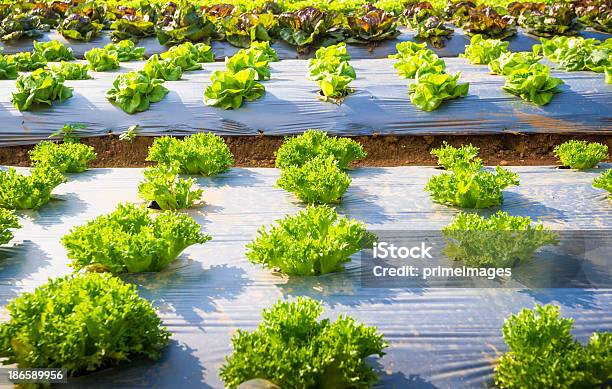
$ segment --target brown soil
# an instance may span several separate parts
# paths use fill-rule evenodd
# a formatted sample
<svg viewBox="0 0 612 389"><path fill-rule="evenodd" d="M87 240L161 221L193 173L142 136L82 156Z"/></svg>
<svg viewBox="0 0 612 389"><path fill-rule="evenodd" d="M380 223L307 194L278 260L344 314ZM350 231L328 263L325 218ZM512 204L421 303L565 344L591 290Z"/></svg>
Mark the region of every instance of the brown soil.
<svg viewBox="0 0 612 389"><path fill-rule="evenodd" d="M438 146L445 140L456 146L471 143L480 148L480 156L488 165L549 165L558 164L553 152L554 146L571 139L580 139L605 143L612 151L612 136L532 134L527 135L511 134L497 134L493 135L448 136L362 136L353 138L362 144L368 154L367 158L357 163L358 166L386 166L435 165L436 161L430 154L430 149ZM148 148L154 139L150 137L139 137L132 143L120 140L115 136L82 139L82 143L94 146L98 156L91 167L142 167L148 165L145 161ZM274 151L282 144L283 137L257 136L235 136L225 138L235 158L236 166L245 167L274 167ZM33 146L0 147L0 165L29 166L28 152Z"/></svg>

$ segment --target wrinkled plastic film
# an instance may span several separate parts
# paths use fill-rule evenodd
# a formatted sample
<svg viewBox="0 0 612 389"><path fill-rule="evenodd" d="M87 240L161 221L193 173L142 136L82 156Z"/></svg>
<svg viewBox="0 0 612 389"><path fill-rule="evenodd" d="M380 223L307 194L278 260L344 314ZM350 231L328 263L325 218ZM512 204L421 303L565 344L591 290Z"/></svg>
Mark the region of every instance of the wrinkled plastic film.
<svg viewBox="0 0 612 389"><path fill-rule="evenodd" d="M421 41L414 37L416 31L401 28L401 33L396 39L382 41L371 45L347 44L349 54L355 59L368 59L385 58L389 55L396 53L396 44L403 41ZM80 59L84 58L84 53L94 47L101 47L111 42L110 31L103 31L90 42L85 42L67 39L53 29L35 40L42 41L57 40L72 48L75 56ZM455 28L452 36L446 40L445 46L441 48L436 48L428 44L429 48L433 50L441 57L455 57L464 52L465 45L469 44L470 38L460 28ZM540 42L538 37L527 34L519 28L518 34L508 39L510 43L509 50L514 51L531 51L532 46ZM314 51L302 55L298 55L296 48L278 39L272 46L277 50L279 59L302 59L314 56ZM19 52L33 50L33 39L21 39L1 42L5 53L12 54ZM231 56L241 49L223 41L212 41L211 44L217 60L222 60L227 56ZM167 47L160 45L156 37L150 37L139 40L137 46L145 47L148 56L166 51ZM602 40L612 37L612 35L588 29L581 32L580 36Z"/></svg>
<svg viewBox="0 0 612 389"><path fill-rule="evenodd" d="M360 276L359 255L355 255L344 271L319 277L280 277L245 258L245 244L255 236L258 228L303 208L290 193L273 187L280 172L274 169L233 169L215 178L197 178L206 206L188 211L214 240L188 248L170 268L160 273L123 277L138 285L141 296L153 301L172 336L172 342L159 362L139 361L68 381L71 387L107 388L150 387L168 388L183 387L223 388L218 373L225 356L231 352L230 338L237 329L253 330L261 320L261 310L269 307L279 299L290 299L303 295L322 300L325 308L324 317L334 317L346 313L369 325L376 325L391 343L384 358L369 358L382 379L378 387L457 388L486 386L492 379L494 359L506 349L501 336L501 327L505 318L525 307L548 303L560 305L562 315L575 319L574 335L584 343L593 331L612 331L612 290L558 289L406 289L362 288ZM19 212L22 229L15 231L15 239L9 246L0 248L0 307L5 307L9 300L46 282L47 278L61 276L72 272L59 239L73 227L114 210L119 202L138 202L137 188L143 169L95 169L78 175L70 175L70 181L56 189L55 199L37 211ZM396 168L364 168L350 171L353 180L338 211L342 214L366 222L368 229L415 231L438 229L449 223L458 210L432 203L423 188L429 177L441 173L433 168L400 167ZM612 208L605 192L591 187L592 179L611 165L584 172L560 170L551 167L510 167L520 175L521 185L504 190L505 204L499 208L511 214L539 219L554 230L604 230L612 228ZM0 308L0 320L7 320L7 310Z"/></svg>
<svg viewBox="0 0 612 389"><path fill-rule="evenodd" d="M74 89L73 97L46 107L20 112L10 103L11 94L15 89L15 80L0 80L0 146L33 143L46 138L65 123L83 123L88 128L80 135L101 136L109 133L120 134L133 125L140 125L139 134L146 136L171 134L184 135L207 129L221 135L265 135L280 136L298 133L310 128L321 128L337 135L393 134L398 135L493 134L506 132L612 134L612 85L605 83L603 73L552 71L553 76L562 78L565 83L549 105L539 107L502 90L505 78L489 74L488 66L472 65L464 58L450 58L446 60L448 73L462 72L460 82L470 82L468 97L446 101L434 112L423 112L410 102L408 92L410 80L398 78L391 59L351 60L358 77L351 85L355 90L339 105L317 99L317 83L307 79L307 60L289 60L271 63L271 80L264 82L266 93L261 99L246 103L238 110L225 110L203 104L203 94L213 71L223 69L224 63L204 64L204 70L184 73L183 80L164 83L170 91L161 102L151 104L149 110L131 115L109 102L105 95L118 73L141 68L144 62L123 62L119 70L111 72L90 72L94 80L65 81Z"/></svg>

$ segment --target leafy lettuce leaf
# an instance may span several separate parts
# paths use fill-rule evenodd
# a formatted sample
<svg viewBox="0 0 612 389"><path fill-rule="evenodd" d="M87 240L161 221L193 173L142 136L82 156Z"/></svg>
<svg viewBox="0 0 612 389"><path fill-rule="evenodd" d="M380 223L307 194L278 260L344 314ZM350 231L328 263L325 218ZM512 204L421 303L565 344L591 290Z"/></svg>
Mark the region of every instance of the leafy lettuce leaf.
<svg viewBox="0 0 612 389"><path fill-rule="evenodd" d="M244 101L252 101L260 98L265 94L265 89L263 85L256 81L258 74L254 69L248 68L235 73L228 71L215 71L211 77L211 84L206 87L204 94L204 100L207 105L216 106L226 109L237 109L241 107Z"/></svg>
<svg viewBox="0 0 612 389"><path fill-rule="evenodd" d="M24 111L41 104L51 106L54 100L62 101L72 97L72 88L65 86L63 77L42 69L38 69L30 74L24 74L19 76L16 82L17 91L12 94L11 103L20 111Z"/></svg>
<svg viewBox="0 0 612 389"><path fill-rule="evenodd" d="M113 87L106 93L106 97L117 105L126 112L131 114L148 110L151 103L160 102L169 91L163 85L163 80L149 77L145 72L139 71L133 71L123 74L119 74L113 83Z"/></svg>
<svg viewBox="0 0 612 389"><path fill-rule="evenodd" d="M548 66L536 63L527 68L522 68L515 71L506 76L506 80L503 89L509 92L537 105L546 105L551 101L555 94L560 92L558 86L565 84L561 79L550 76L550 70Z"/></svg>
<svg viewBox="0 0 612 389"><path fill-rule="evenodd" d="M427 111L432 111L436 109L446 100L453 99L466 96L469 89L469 83L457 84L461 74L460 72L454 75L443 73L428 73L421 75L417 73L416 78L416 82L410 85L409 95L412 103L422 110Z"/></svg>

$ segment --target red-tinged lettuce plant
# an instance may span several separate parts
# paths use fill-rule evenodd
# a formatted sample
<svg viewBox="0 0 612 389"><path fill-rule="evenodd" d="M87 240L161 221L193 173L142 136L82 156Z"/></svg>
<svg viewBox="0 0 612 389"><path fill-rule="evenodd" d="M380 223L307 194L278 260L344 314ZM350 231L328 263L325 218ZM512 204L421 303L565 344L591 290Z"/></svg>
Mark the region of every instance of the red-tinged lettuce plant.
<svg viewBox="0 0 612 389"><path fill-rule="evenodd" d="M573 0L571 5L582 23L595 29L596 30L608 33L612 33L612 6L608 0Z"/></svg>
<svg viewBox="0 0 612 389"><path fill-rule="evenodd" d="M444 101L464 97L467 95L469 88L469 83L458 84L461 73L453 75L445 73L434 73L428 70L425 74L421 75L418 71L415 77L416 81L409 85L409 93L411 102L420 109L424 111L432 111L437 109Z"/></svg>
<svg viewBox="0 0 612 389"><path fill-rule="evenodd" d="M474 35L479 34L486 38L493 39L503 39L515 35L517 30L514 18L508 15L501 16L494 8L480 4L478 7L470 10L467 16L460 25L463 30L469 35Z"/></svg>
<svg viewBox="0 0 612 389"><path fill-rule="evenodd" d="M512 94L519 96L524 100L539 105L546 105L551 101L555 94L560 92L559 86L565 84L561 79L550 76L550 69L547 65L543 65L539 63L535 63L528 68L522 68L515 71L506 76L506 80L503 89Z"/></svg>
<svg viewBox="0 0 612 389"><path fill-rule="evenodd" d="M470 12L478 6L475 3L469 0L457 0L459 1L448 0L447 4L444 9L444 13L448 20L452 20L455 25L460 26L465 22L469 16Z"/></svg>
<svg viewBox="0 0 612 389"><path fill-rule="evenodd" d="M116 210L109 214L99 216L86 224L72 228L69 233L62 238L62 243L66 249L68 258L72 259L70 266L78 271L84 269L89 271L119 273L158 272L170 265L188 247L195 244L203 244L210 240L210 236L201 232L199 224L186 214L170 211L164 211L153 216L152 211L135 204L120 204Z"/></svg>
<svg viewBox="0 0 612 389"><path fill-rule="evenodd" d="M33 43L35 52L41 55L48 61L59 61L63 60L70 61L75 59L72 48L67 48L63 43L53 40L55 41L44 42L40 42L34 41Z"/></svg>
<svg viewBox="0 0 612 389"><path fill-rule="evenodd" d="M445 39L450 37L453 33L453 29L446 25L443 20L436 16L431 16L423 21L419 22L416 28L415 38L428 41L436 48L443 48L446 43Z"/></svg>
<svg viewBox="0 0 612 389"><path fill-rule="evenodd" d="M155 25L150 16L146 14L138 12L135 10L131 13L127 13L114 20L110 26L111 32L111 40L114 42L118 42L124 40L130 40L137 41L140 39L152 36L155 36Z"/></svg>
<svg viewBox="0 0 612 389"><path fill-rule="evenodd" d="M600 162L605 161L608 157L608 149L607 145L601 143L576 140L571 140L555 147L554 152L564 166L568 166L573 169L583 170L593 168Z"/></svg>
<svg viewBox="0 0 612 389"><path fill-rule="evenodd" d="M170 165L177 163L181 173L188 174L197 174L207 176L213 176L228 171L234 162L230 149L221 137L212 133L199 133L186 137L182 140L172 137L167 136L156 138L149 150L147 161L153 161L165 165Z"/></svg>
<svg viewBox="0 0 612 389"><path fill-rule="evenodd" d="M156 25L157 36L160 44L171 46L187 42L203 42L208 43L211 37L216 31L215 25L208 18L203 17L201 13L195 6L182 1L177 4L170 2L166 4Z"/></svg>
<svg viewBox="0 0 612 389"><path fill-rule="evenodd" d="M20 225L18 219L12 211L4 208L0 208L0 245L2 245L10 242L14 237L12 233L9 229L15 229L20 228Z"/></svg>
<svg viewBox="0 0 612 389"><path fill-rule="evenodd" d="M609 169L594 179L593 183L593 187L605 190L609 192L609 199L612 200L612 169Z"/></svg>
<svg viewBox="0 0 612 389"><path fill-rule="evenodd" d="M612 374L612 332L596 332L592 334L585 347L573 338L572 334L573 320L559 317L559 306L547 305L541 306L537 305L533 310L524 309L506 319L502 328L503 337L508 347L509 351L498 359L494 377L496 386L503 389L534 387L581 388L592 388L605 387Z"/></svg>
<svg viewBox="0 0 612 389"><path fill-rule="evenodd" d="M170 334L163 325L151 303L139 296L136 287L108 274L91 273L87 274L76 274L54 279L30 292L26 292L8 304L7 308L10 318L0 325L0 356L5 364L15 364L20 368L65 368L69 376L79 375L125 362L129 360L143 357L156 360L167 345Z"/></svg>
<svg viewBox="0 0 612 389"><path fill-rule="evenodd" d="M44 105L51 106L55 100L61 102L72 97L72 88L65 86L63 77L46 70L39 69L29 74L23 74L19 76L16 82L17 91L12 94L11 103L20 111L30 110L33 106Z"/></svg>
<svg viewBox="0 0 612 389"><path fill-rule="evenodd" d="M144 174L144 180L138 186L139 195L142 199L155 203L154 208L165 210L182 209L194 207L195 202L201 200L203 189L190 189L197 184L195 178L184 179L179 177L180 167L176 163L171 165L160 165L145 169Z"/></svg>
<svg viewBox="0 0 612 389"><path fill-rule="evenodd" d="M522 8L516 6L514 12L519 12L518 19L518 24L531 34L542 37L550 37L558 35L574 35L578 34L582 27L575 12L569 3L561 2L551 3L544 6L525 6Z"/></svg>
<svg viewBox="0 0 612 389"><path fill-rule="evenodd" d="M505 212L499 211L487 218L473 213L466 213L462 212L455 216L451 223L443 228L443 233L446 243L444 253L453 260L459 260L471 267L481 267L510 268L533 259L535 252L543 246L558 244L557 234L551 231L542 224L533 225L530 217L512 216Z"/></svg>
<svg viewBox="0 0 612 389"><path fill-rule="evenodd" d="M287 137L281 146L276 152L276 160L275 164L277 168L284 169L291 166L302 166L307 162L319 156L327 157L332 156L340 169L346 170L352 162L366 157L367 155L362 146L354 140L349 138L328 136L326 132L319 130L311 129L298 136Z"/></svg>
<svg viewBox="0 0 612 389"><path fill-rule="evenodd" d="M519 185L519 178L517 174L499 166L495 167L495 173L483 169L481 160L477 160L467 164L461 163L452 167L451 171L431 177L425 187L432 197L434 202L446 205L472 209L479 209L492 207L503 204L503 189L512 185Z"/></svg>
<svg viewBox="0 0 612 389"><path fill-rule="evenodd" d="M0 40L5 41L9 41L24 38L38 38L45 32L50 30L51 26L44 21L41 17L34 15L18 14L20 15L5 15L0 23Z"/></svg>
<svg viewBox="0 0 612 389"><path fill-rule="evenodd" d="M309 204L329 204L341 202L343 194L347 189L351 182L350 176L338 167L336 159L332 156L326 156L320 155L307 161L302 166L289 166L283 169L277 182L277 186L295 194L302 201Z"/></svg>
<svg viewBox="0 0 612 389"><path fill-rule="evenodd" d="M51 198L51 194L54 188L67 180L65 178L59 170L50 166L44 165L33 168L29 175L20 174L12 167L7 170L0 170L0 208L13 209L37 209L48 202Z"/></svg>
<svg viewBox="0 0 612 389"><path fill-rule="evenodd" d="M280 29L279 34L282 39L292 45L297 46L298 52L304 52L309 50L310 46L319 44L323 46L336 43L343 38L343 29L346 24L346 20L342 14L331 11L323 11L313 7L306 7L292 13L284 13L278 16Z"/></svg>
<svg viewBox="0 0 612 389"><path fill-rule="evenodd" d="M357 12L347 17L347 25L346 32L349 37L345 40L350 43L359 43L363 44L382 41L383 40L396 38L400 33L396 20L393 15L368 3L363 5Z"/></svg>
<svg viewBox="0 0 612 389"><path fill-rule="evenodd" d="M255 239L248 244L246 256L250 261L291 276L315 276L342 270L343 263L350 262L350 256L358 252L369 243L374 240L374 236L367 231L364 223L339 216L332 207L324 206L310 206L298 213L276 221L275 225L268 228L264 227L260 228Z"/></svg>
<svg viewBox="0 0 612 389"><path fill-rule="evenodd" d="M241 107L244 101L253 101L261 98L265 93L265 87L260 83L255 80L259 77L257 71L251 68L247 68L235 73L228 71L215 71L211 77L211 84L206 87L204 94L204 103L211 106L216 106L225 109L237 109Z"/></svg>
<svg viewBox="0 0 612 389"><path fill-rule="evenodd" d="M30 160L34 166L43 165L48 165L58 170L63 173L78 173L87 170L89 163L96 159L96 154L93 147L76 142L58 143L47 141L43 141L38 144L29 152Z"/></svg>
<svg viewBox="0 0 612 389"><path fill-rule="evenodd" d="M249 48L252 42L259 41L271 41L278 33L278 21L273 14L267 13L258 14L256 13L249 13L235 14L235 13L225 17L221 21L221 31L226 41L235 46L245 48Z"/></svg>
<svg viewBox="0 0 612 389"><path fill-rule="evenodd" d="M404 24L408 27L412 28L416 28L422 22L433 16L437 16L437 13L431 3L427 1L421 2L414 1L416 2L407 3L402 13L400 18Z"/></svg>
<svg viewBox="0 0 612 389"><path fill-rule="evenodd" d="M376 373L363 359L372 355L384 356L383 350L387 345L382 334L377 333L376 327L368 327L347 316L340 316L334 323L328 319L318 320L323 310L321 302L300 296L295 302L278 302L271 309L262 311L263 321L253 332L238 330L232 338L234 352L226 358L225 364L221 368L220 375L227 388L234 389L244 382L256 378L263 378L283 388L307 388L316 387L324 382L338 388L367 388L373 386L378 380Z"/></svg>
<svg viewBox="0 0 612 389"><path fill-rule="evenodd" d="M58 32L63 36L70 39L88 42L95 38L103 28L103 24L97 23L87 16L74 13L67 17L57 28Z"/></svg>
<svg viewBox="0 0 612 389"><path fill-rule="evenodd" d="M509 42L496 39L485 39L482 35L476 34L471 37L470 44L465 46L465 52L458 57L467 58L471 64L488 64L499 57L503 54L508 52Z"/></svg>

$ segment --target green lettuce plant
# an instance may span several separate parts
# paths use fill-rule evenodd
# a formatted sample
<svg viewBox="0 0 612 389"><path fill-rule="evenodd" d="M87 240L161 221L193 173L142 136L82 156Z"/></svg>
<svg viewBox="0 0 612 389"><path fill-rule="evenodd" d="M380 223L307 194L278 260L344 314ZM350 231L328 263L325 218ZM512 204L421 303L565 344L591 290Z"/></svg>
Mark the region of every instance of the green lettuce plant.
<svg viewBox="0 0 612 389"><path fill-rule="evenodd" d="M0 325L0 356L6 364L15 364L20 368L62 368L67 370L69 376L85 373L142 357L156 360L167 345L170 334L163 325L151 303L139 296L135 285L125 283L121 279L105 274L91 273L87 274L76 274L50 280L32 292L26 292L6 305L10 318Z"/></svg>
<svg viewBox="0 0 612 389"><path fill-rule="evenodd" d="M249 49L254 51L258 51L262 53L266 58L268 62L274 62L279 61L278 55L275 49L272 48L269 41L253 41L250 45Z"/></svg>
<svg viewBox="0 0 612 389"><path fill-rule="evenodd" d="M126 112L132 114L148 110L151 103L160 102L169 91L163 85L164 80L151 78L145 73L132 71L124 74L119 74L113 83L113 87L106 93L106 97L117 105Z"/></svg>
<svg viewBox="0 0 612 389"><path fill-rule="evenodd" d="M541 38L543 54L548 58L557 64L558 67L568 71L578 71L585 70L603 73L607 67L612 66L612 39L607 42L603 43L595 39L587 39L580 37L573 37L559 36L551 39Z"/></svg>
<svg viewBox="0 0 612 389"><path fill-rule="evenodd" d="M315 129L311 129L298 136L287 137L281 146L276 152L276 160L275 164L277 168L284 169L291 166L301 166L307 162L319 156L327 157L332 156L336 162L338 167L343 170L347 169L353 161L365 158L367 154L359 143L349 138L328 136L325 131Z"/></svg>
<svg viewBox="0 0 612 389"><path fill-rule="evenodd" d="M109 214L99 216L83 225L72 228L69 233L62 238L62 243L66 249L68 258L72 259L70 266L76 270L105 271L116 273L157 272L164 269L170 264L188 247L195 244L204 244L212 238L208 235L200 232L200 225L188 215L172 211L164 211L153 216L152 211L133 204L120 204L116 210Z"/></svg>
<svg viewBox="0 0 612 389"><path fill-rule="evenodd" d="M75 59L73 53L72 48L67 47L62 43L58 41L53 40L48 42L39 42L35 41L33 42L34 48L34 52L39 54L43 56L47 61L58 61L63 60L70 61Z"/></svg>
<svg viewBox="0 0 612 389"><path fill-rule="evenodd" d="M110 52L100 48L93 48L84 53L84 55L89 64L89 66L92 70L100 72L119 68L119 61L118 56L116 52Z"/></svg>
<svg viewBox="0 0 612 389"><path fill-rule="evenodd" d="M263 320L253 332L238 330L232 338L234 352L226 358L225 363L221 368L220 376L227 388L234 389L244 382L254 378L263 378L283 388L306 388L317 387L325 383L337 388L367 388L373 386L378 380L376 373L363 359L369 356L374 355L382 356L387 344L375 327L368 327L347 316L340 316L334 323L328 319L318 320L324 309L320 302L300 296L295 302L278 302L271 309L262 311Z"/></svg>
<svg viewBox="0 0 612 389"><path fill-rule="evenodd" d="M425 187L432 197L433 201L441 204L463 208L474 209L489 208L503 203L503 189L512 185L519 185L519 178L517 174L499 166L495 167L495 173L483 169L479 160L467 165L456 166L450 171L431 177Z"/></svg>
<svg viewBox="0 0 612 389"><path fill-rule="evenodd" d="M410 79L414 79L417 74L422 75L429 73L433 73L437 74L444 73L445 69L445 62L441 59L431 50L422 50L413 55L404 57L394 63L394 67L397 71L399 77Z"/></svg>
<svg viewBox="0 0 612 389"><path fill-rule="evenodd" d="M225 62L227 70L233 73L236 73L244 69L254 69L257 73L256 80L261 81L270 79L270 67L267 59L268 57L260 51L256 50L246 50L242 49L230 58L226 57Z"/></svg>
<svg viewBox="0 0 612 389"><path fill-rule="evenodd" d="M211 84L206 87L204 94L204 101L206 105L215 106L225 109L237 109L241 107L244 101L253 101L262 97L265 93L265 87L260 83L256 81L258 75L257 71L251 68L247 68L235 73L228 71L215 71L211 77Z"/></svg>
<svg viewBox="0 0 612 389"><path fill-rule="evenodd" d="M612 169L609 169L594 179L593 183L593 187L602 189L607 191L610 193L609 197L612 201Z"/></svg>
<svg viewBox="0 0 612 389"><path fill-rule="evenodd" d="M82 172L88 169L88 164L97 158L93 147L78 143L71 142L67 143L58 143L47 141L43 141L36 145L29 153L30 159L34 166L41 165L48 165L55 168L63 173L77 173Z"/></svg>
<svg viewBox="0 0 612 389"><path fill-rule="evenodd" d="M315 58L309 60L308 64L309 72L309 79L316 81L319 85L321 98L337 103L341 102L344 97L348 95L351 91L348 86L356 77L355 70L348 62L350 56L347 51L345 43L343 42L336 45L321 48L317 50Z"/></svg>
<svg viewBox="0 0 612 389"><path fill-rule="evenodd" d="M54 188L66 181L65 177L55 168L44 165L33 168L29 175L20 174L12 167L7 170L0 170L0 208L15 209L37 209L48 202L51 198L51 194Z"/></svg>
<svg viewBox="0 0 612 389"><path fill-rule="evenodd" d="M558 86L565 84L561 79L550 76L550 67L538 63L534 63L528 68L520 68L507 75L505 83L502 88L509 93L516 95L529 102L539 105L546 105L551 101L555 94L560 92Z"/></svg>
<svg viewBox="0 0 612 389"><path fill-rule="evenodd" d="M418 74L415 77L417 81L409 86L410 101L420 109L426 111L432 111L436 109L446 100L464 97L467 95L469 88L469 83L458 84L458 82L461 72L454 75L443 73L427 73L422 75Z"/></svg>
<svg viewBox="0 0 612 389"><path fill-rule="evenodd" d="M18 219L12 211L4 208L0 208L0 245L6 244L12 240L14 236L9 229L15 229L20 228L20 225Z"/></svg>
<svg viewBox="0 0 612 389"><path fill-rule="evenodd" d="M605 387L604 383L608 382L612 373L612 332L594 332L584 347L572 337L573 320L559 317L559 306L547 305L541 306L537 305L533 310L525 309L515 315L510 315L503 324L502 333L509 351L499 358L494 377L496 386L503 389L522 388L558 388L562 389L579 388L594 388Z"/></svg>
<svg viewBox="0 0 612 389"><path fill-rule="evenodd" d="M210 45L203 43L198 43L194 44L190 42L186 42L182 44L172 47L167 51L160 54L161 59L173 59L175 64L180 66L183 71L202 70L202 63L214 62L215 57Z"/></svg>
<svg viewBox="0 0 612 389"><path fill-rule="evenodd" d="M285 274L295 276L314 276L342 270L342 264L350 261L350 256L361 250L364 245L373 240L373 235L367 232L364 223L339 216L334 209L326 205L309 207L295 215L284 217L269 228L263 227L258 230L257 237L247 245L247 257L251 262L261 264L267 268L277 270Z"/></svg>
<svg viewBox="0 0 612 389"><path fill-rule="evenodd" d="M467 266L507 268L531 260L538 249L544 246L558 243L557 234L551 231L542 224L532 225L532 221L529 217L511 216L505 212L499 211L487 218L471 213L460 212L451 223L443 228L443 233L446 243L444 251L449 258L463 261Z"/></svg>
<svg viewBox="0 0 612 389"><path fill-rule="evenodd" d="M471 64L488 64L492 61L498 58L503 54L508 52L509 42L495 39L485 39L482 35L479 34L471 36L470 44L465 46L465 53L458 55L463 58L467 58Z"/></svg>
<svg viewBox="0 0 612 389"><path fill-rule="evenodd" d="M30 74L24 74L19 76L16 82L17 92L12 93L11 103L20 111L25 111L37 105L46 105L51 106L56 99L60 102L72 97L72 88L65 86L63 77L42 69L38 69Z"/></svg>
<svg viewBox="0 0 612 389"><path fill-rule="evenodd" d="M140 197L147 201L154 201L160 209L165 210L191 208L195 202L201 200L203 189L192 189L196 184L195 178L184 179L179 177L180 169L177 163L172 165L160 165L145 169L144 174L144 180L139 184L138 189Z"/></svg>
<svg viewBox="0 0 612 389"><path fill-rule="evenodd" d="M110 53L116 53L119 61L123 62L141 60L145 57L145 47L135 47L134 41L128 40L123 40L116 43L110 43L104 46L104 50Z"/></svg>
<svg viewBox="0 0 612 389"><path fill-rule="evenodd" d="M15 79L18 77L17 64L8 56L0 54L0 79Z"/></svg>
<svg viewBox="0 0 612 389"><path fill-rule="evenodd" d="M441 147L432 149L430 153L438 158L438 164L448 170L464 167L474 163L481 165L482 161L477 157L479 153L479 148L470 144L471 145L463 145L458 148L456 148L444 141Z"/></svg>
<svg viewBox="0 0 612 389"><path fill-rule="evenodd" d="M542 57L539 53L541 46L535 45L532 52L509 52L503 53L497 58L493 60L489 63L489 70L494 74L507 76L520 69L529 69L530 66L540 61Z"/></svg>
<svg viewBox="0 0 612 389"><path fill-rule="evenodd" d="M234 163L232 153L223 138L212 133L199 133L186 137L182 140L172 137L167 136L156 138L149 150L147 161L154 161L166 165L178 164L181 173L188 174L197 174L207 176L213 176L227 171Z"/></svg>
<svg viewBox="0 0 612 389"><path fill-rule="evenodd" d="M47 65L47 60L41 54L36 52L32 53L30 52L21 52L11 55L7 56L7 61L15 64L17 71L22 72L34 71L38 69L44 69Z"/></svg>
<svg viewBox="0 0 612 389"><path fill-rule="evenodd" d="M586 169L590 169L596 166L598 162L605 161L608 157L608 149L607 145L595 142L589 143L585 141L571 140L559 145L554 148L554 152L564 166L568 166L574 169L582 170Z"/></svg>
<svg viewBox="0 0 612 389"><path fill-rule="evenodd" d="M337 166L338 164L333 156L326 156L320 155L307 161L302 166L289 166L283 169L277 182L277 186L295 194L302 201L309 204L339 203L344 193L347 189L351 182L350 176Z"/></svg>
<svg viewBox="0 0 612 389"><path fill-rule="evenodd" d="M429 51L426 43L417 43L410 41L405 41L397 44L396 45L397 54L389 55L389 58L394 59L403 59L414 55L422 51Z"/></svg>
<svg viewBox="0 0 612 389"><path fill-rule="evenodd" d="M64 78L64 80L82 80L91 79L92 77L88 74L89 66L83 63L69 62L61 61L58 65L54 65L50 66L51 72L55 74Z"/></svg>
<svg viewBox="0 0 612 389"><path fill-rule="evenodd" d="M147 74L150 79L160 79L166 81L176 81L182 78L183 71L180 65L176 65L176 60L171 58L160 60L160 56L156 54L151 56L144 65L142 71Z"/></svg>

